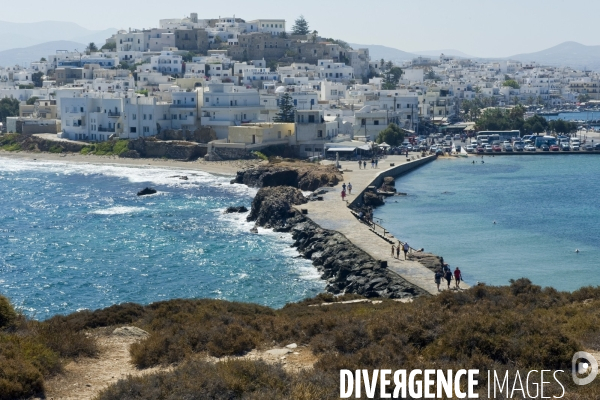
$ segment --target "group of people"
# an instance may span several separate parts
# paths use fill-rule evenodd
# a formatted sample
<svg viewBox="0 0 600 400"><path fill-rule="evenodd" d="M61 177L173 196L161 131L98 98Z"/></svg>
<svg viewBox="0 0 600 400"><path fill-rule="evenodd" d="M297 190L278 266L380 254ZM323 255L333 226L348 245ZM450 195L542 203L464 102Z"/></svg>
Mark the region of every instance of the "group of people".
<svg viewBox="0 0 600 400"><path fill-rule="evenodd" d="M358 163L359 169L366 169L367 163L368 162L364 161L359 160ZM371 160L371 167L373 168L377 168L378 164L378 158L374 158L372 159Z"/></svg>
<svg viewBox="0 0 600 400"><path fill-rule="evenodd" d="M438 291L440 291L440 285L443 278L447 281L447 287L449 291L450 289L451 282L453 278L455 282L455 287L457 290L460 289L460 283L462 280L462 275L460 269L456 267L453 273L448 264L444 263L442 269L435 272L434 280L437 286Z"/></svg>
<svg viewBox="0 0 600 400"><path fill-rule="evenodd" d="M360 220L370 225L372 224L373 212L373 211L371 207L365 207L359 211L358 216L359 220Z"/></svg>
<svg viewBox="0 0 600 400"><path fill-rule="evenodd" d="M402 250L404 254L404 258L406 261L407 257L407 253L409 252L410 247L408 243L403 244L399 241L397 246L396 246L392 244L391 251L391 256L399 259L400 257L400 250Z"/></svg>
<svg viewBox="0 0 600 400"><path fill-rule="evenodd" d="M349 195L351 195L352 188L352 184L349 182L347 186L345 183L342 185L342 189L341 196L343 201L344 201L346 196Z"/></svg>

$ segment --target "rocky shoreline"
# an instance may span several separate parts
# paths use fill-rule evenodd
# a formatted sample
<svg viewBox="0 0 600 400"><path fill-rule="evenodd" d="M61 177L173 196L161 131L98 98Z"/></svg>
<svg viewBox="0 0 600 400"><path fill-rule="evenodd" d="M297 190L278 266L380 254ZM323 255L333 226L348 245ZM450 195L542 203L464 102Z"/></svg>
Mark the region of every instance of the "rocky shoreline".
<svg viewBox="0 0 600 400"><path fill-rule="evenodd" d="M279 232L291 232L295 241L293 245L304 258L310 259L321 273L321 278L327 282L326 291L334 294L353 293L368 297L377 297L397 299L429 295L426 291L414 285L387 269L387 263L375 259L355 245L339 232L322 228L293 206L305 204L307 200L298 187L292 187L289 183L299 185L303 182L320 180L316 183L305 186L314 190L322 186L325 179L329 183L332 176L317 168L313 171L294 171L292 167L278 167L274 169L267 166L265 168L241 171L231 183L244 183L250 186L261 187L253 201L248 221L254 221L257 226L269 228ZM312 179L301 181L308 176Z"/></svg>

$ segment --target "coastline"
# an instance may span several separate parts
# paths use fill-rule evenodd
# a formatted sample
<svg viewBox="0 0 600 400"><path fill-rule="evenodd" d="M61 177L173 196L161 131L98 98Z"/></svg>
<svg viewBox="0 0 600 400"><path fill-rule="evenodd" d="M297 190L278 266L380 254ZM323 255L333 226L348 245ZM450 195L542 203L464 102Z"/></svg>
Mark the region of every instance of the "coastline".
<svg viewBox="0 0 600 400"><path fill-rule="evenodd" d="M342 227L332 227L325 221L315 218L313 209L307 219L311 222L311 230L323 230L338 234L343 238L345 249L364 254L361 259L364 264L377 264L386 261L389 266L385 272L381 270L360 285L340 279L338 265L332 265L338 258L335 254L331 256L326 270L320 267L324 261L315 262L310 251L297 242L295 246L300 256L311 259L314 266L321 270L323 280L334 293L344 292L346 288L354 293L369 293L369 297L378 297L377 291L369 290L370 281L385 277L389 284L379 285L379 295L395 297L403 297L433 293L431 278L432 273L427 267L417 261L386 260L389 245L373 232L362 232L367 238L363 236L356 238ZM244 160L208 162L203 160L193 161L181 161L158 159L131 159L108 156L85 155L69 153L61 154L30 152L13 152L0 151L0 158L9 159L45 161L97 165L113 165L133 167L143 167L148 166L176 170L195 170L222 176L235 176L239 171L249 167L264 166L269 163L258 160ZM362 193L373 181L384 175L389 176L391 170L408 171L414 167L405 168L407 163L406 158L397 156L385 161L395 161L396 167L375 169L365 172L363 184L353 178L346 167L343 179L347 181L353 180L357 192ZM343 207L344 215L336 215L340 222L344 221L351 227L356 221L349 208ZM335 194L324 194L325 202L312 202L304 206L330 204L331 199L339 200ZM363 271L357 260L350 260L349 264L355 275L370 272ZM305 170L305 165L300 164L290 167L296 171ZM336 179L334 193L341 184ZM326 187L328 182L321 182L318 187ZM385 248L385 253L379 250L382 244ZM424 161L418 160L414 169ZM249 183L242 182L248 186L258 186ZM282 181L275 185L287 185ZM393 287L392 291L385 291L389 287ZM309 232L309 236L314 236L314 232ZM256 173L254 168L250 174ZM269 176L277 176L272 172Z"/></svg>
<svg viewBox="0 0 600 400"><path fill-rule="evenodd" d="M60 154L41 152L29 152L23 151L15 152L11 152L0 150L0 158L26 160L49 161L98 165L114 165L138 167L150 166L159 168L196 170L217 175L234 176L238 170L265 163L265 161L259 160L206 161L200 159L195 161L183 161L163 159L147 159L143 158L137 159L125 158L121 158L117 156L108 156L86 155L72 153Z"/></svg>

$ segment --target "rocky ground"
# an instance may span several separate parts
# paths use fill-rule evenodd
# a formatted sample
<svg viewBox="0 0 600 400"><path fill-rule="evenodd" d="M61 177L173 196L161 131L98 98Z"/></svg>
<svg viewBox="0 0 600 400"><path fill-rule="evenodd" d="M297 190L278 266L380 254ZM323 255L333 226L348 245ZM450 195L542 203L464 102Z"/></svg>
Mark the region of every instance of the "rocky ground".
<svg viewBox="0 0 600 400"><path fill-rule="evenodd" d="M368 297L407 298L425 295L427 292L411 284L399 276L387 270L387 266L379 262L360 249L339 232L321 228L292 206L307 202L300 189L288 186L262 187L254 199L248 221L255 221L257 226L271 228L277 231L291 231L295 241L294 245L303 257L311 259L313 263L322 273L322 279L327 281L326 290L332 294L353 293Z"/></svg>
<svg viewBox="0 0 600 400"><path fill-rule="evenodd" d="M274 163L265 164L239 171L232 183L239 183L254 187L289 186L298 188L304 191L313 191L323 186L333 186L343 180L342 174L332 165L323 165L300 162L282 162L273 164Z"/></svg>

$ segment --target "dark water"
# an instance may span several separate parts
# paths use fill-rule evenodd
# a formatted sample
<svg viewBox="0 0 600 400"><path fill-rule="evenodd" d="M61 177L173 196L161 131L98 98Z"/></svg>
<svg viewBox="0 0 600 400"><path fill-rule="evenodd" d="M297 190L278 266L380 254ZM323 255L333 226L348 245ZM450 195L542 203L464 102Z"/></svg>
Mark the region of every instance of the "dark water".
<svg viewBox="0 0 600 400"><path fill-rule="evenodd" d="M10 160L0 158L0 292L28 314L43 319L58 313L67 313L86 308L95 309L127 301L146 303L175 298L216 298L259 303L276 307L317 294L325 286L308 260L296 258L297 254L290 246L292 236L260 229L260 235L250 234L249 229L254 225L245 221L246 214L222 214L229 205L250 205L255 191L242 185L229 185L230 177L219 177L195 171L171 171L159 169ZM137 197L136 192L149 184L159 190L157 195ZM186 174L190 179L184 182L172 176Z"/></svg>

